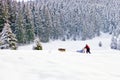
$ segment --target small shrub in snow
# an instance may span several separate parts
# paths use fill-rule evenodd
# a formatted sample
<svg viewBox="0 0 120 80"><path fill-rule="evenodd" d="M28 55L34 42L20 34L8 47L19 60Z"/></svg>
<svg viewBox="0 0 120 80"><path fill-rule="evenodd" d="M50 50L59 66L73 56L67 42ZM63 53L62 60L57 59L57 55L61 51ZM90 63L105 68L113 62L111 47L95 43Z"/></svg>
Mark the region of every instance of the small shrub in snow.
<svg viewBox="0 0 120 80"><path fill-rule="evenodd" d="M33 49L36 50L42 50L42 46L39 39L36 39L34 42L34 44Z"/></svg>
<svg viewBox="0 0 120 80"><path fill-rule="evenodd" d="M99 45L99 47L102 47L102 42L100 40Z"/></svg>

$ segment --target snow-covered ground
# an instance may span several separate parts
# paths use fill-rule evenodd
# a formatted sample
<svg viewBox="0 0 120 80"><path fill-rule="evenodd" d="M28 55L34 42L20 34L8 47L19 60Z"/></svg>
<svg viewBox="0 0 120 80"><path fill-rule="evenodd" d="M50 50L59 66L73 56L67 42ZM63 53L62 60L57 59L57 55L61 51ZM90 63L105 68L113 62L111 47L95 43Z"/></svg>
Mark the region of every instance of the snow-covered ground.
<svg viewBox="0 0 120 80"><path fill-rule="evenodd" d="M67 41L61 42L63 41L57 41L46 43L42 43L43 49L45 50L39 51L32 50L32 44L27 46L22 46L18 48L20 49L15 51L13 50L0 50L0 80L120 80L120 55L120 51L112 50L109 48L111 37L108 35L103 35L103 36L95 38L95 39L84 41ZM77 53L76 50L78 50L82 49L85 45L86 44L88 44L91 48L91 50L92 54L87 54ZM66 52L59 52L57 49L59 48L65 48L66 50ZM98 44L101 40L103 47L99 47Z"/></svg>

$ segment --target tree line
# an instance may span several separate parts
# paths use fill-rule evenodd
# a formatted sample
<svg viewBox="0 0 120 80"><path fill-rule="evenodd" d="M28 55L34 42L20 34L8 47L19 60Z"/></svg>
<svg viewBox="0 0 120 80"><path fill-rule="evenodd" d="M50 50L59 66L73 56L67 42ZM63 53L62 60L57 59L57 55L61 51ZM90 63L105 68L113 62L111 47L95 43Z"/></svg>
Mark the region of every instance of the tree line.
<svg viewBox="0 0 120 80"><path fill-rule="evenodd" d="M93 38L100 35L101 32L112 34L113 34L114 37L116 32L119 35L116 35L119 36L120 35L119 31L115 31L119 28L120 12L120 1L118 0L71 0L32 0L25 2L24 1L18 2L15 0L0 0L0 31L2 32L3 27L6 20L9 20L9 23L11 27L13 33L15 34L19 44L28 44L32 42L33 42L36 37L40 39L41 42L47 42L50 40L55 40L59 39L64 41L69 39L70 40L84 40ZM118 37L117 37L117 41L118 41Z"/></svg>

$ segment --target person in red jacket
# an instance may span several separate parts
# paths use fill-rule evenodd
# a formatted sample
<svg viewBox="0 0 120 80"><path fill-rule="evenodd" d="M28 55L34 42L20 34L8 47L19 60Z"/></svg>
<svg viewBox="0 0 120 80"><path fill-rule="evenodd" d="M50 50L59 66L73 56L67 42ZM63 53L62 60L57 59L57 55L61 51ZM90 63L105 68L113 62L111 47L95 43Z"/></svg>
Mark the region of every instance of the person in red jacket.
<svg viewBox="0 0 120 80"><path fill-rule="evenodd" d="M83 48L86 49L86 53L92 53L90 51L90 47L86 44L87 45Z"/></svg>

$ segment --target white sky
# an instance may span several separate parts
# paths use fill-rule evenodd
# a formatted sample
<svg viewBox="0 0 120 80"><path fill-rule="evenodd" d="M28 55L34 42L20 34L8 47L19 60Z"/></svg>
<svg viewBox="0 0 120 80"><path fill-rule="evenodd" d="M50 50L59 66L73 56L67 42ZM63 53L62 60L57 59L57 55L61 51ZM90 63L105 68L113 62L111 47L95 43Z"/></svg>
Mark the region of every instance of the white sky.
<svg viewBox="0 0 120 80"><path fill-rule="evenodd" d="M15 0L18 1L31 1L29 0ZM33 1L34 0L32 0L32 1Z"/></svg>
<svg viewBox="0 0 120 80"><path fill-rule="evenodd" d="M19 1L28 1L26 0L16 0Z"/></svg>

